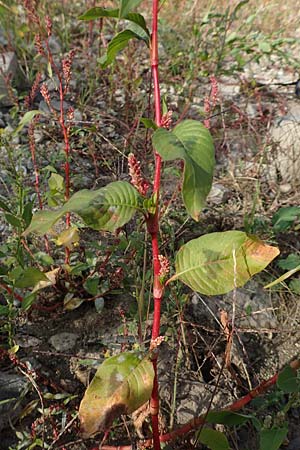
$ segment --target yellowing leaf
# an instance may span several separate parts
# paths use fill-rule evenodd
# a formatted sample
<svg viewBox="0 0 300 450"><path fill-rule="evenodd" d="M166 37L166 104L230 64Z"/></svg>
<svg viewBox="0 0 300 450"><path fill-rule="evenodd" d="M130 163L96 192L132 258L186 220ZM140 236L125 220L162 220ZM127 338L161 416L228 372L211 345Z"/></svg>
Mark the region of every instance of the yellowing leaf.
<svg viewBox="0 0 300 450"><path fill-rule="evenodd" d="M33 293L39 290L56 284L56 277L60 269L58 268L57 268L53 270L45 273L44 275L46 276L48 280L43 280L38 282L34 287L32 291L32 293Z"/></svg>
<svg viewBox="0 0 300 450"><path fill-rule="evenodd" d="M141 406L150 398L153 386L154 372L152 363L149 356L144 357L141 353L126 352L110 358L104 361L98 369L94 378L86 391L83 399L80 404L79 415L82 427L83 437L87 438L100 431L108 430L114 420L123 414L130 414Z"/></svg>
<svg viewBox="0 0 300 450"><path fill-rule="evenodd" d="M240 231L227 231L225 232L211 233L190 241L186 244L182 246L176 256L176 273L168 282L179 279L196 291L206 295L217 295L226 293L235 288L243 286L253 275L261 271L279 254L279 250L275 247L270 246L258 239Z"/></svg>
<svg viewBox="0 0 300 450"><path fill-rule="evenodd" d="M82 298L76 297L75 298L73 293L67 293L64 299L64 310L66 310L70 311L75 309L79 307L84 301L84 299Z"/></svg>
<svg viewBox="0 0 300 450"><path fill-rule="evenodd" d="M56 239L56 244L62 246L71 250L74 246L78 245L80 239L79 235L78 228L74 226L71 226L65 230L60 233Z"/></svg>

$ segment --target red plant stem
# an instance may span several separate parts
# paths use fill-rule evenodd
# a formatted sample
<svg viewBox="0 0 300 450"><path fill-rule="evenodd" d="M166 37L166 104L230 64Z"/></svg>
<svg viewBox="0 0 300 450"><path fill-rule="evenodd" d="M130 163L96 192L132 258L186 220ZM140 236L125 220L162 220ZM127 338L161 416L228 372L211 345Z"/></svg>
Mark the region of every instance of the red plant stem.
<svg viewBox="0 0 300 450"><path fill-rule="evenodd" d="M40 191L39 175L39 171L36 158L36 151L34 133L34 122L31 122L28 129L29 146L30 148L32 162L34 171L35 179L35 183L34 185L38 200L39 208L41 211L43 208L43 203ZM48 254L50 254L50 250L48 237L45 234L44 238L45 242L45 248Z"/></svg>
<svg viewBox="0 0 300 450"><path fill-rule="evenodd" d="M64 140L65 160L64 168L65 170L65 200L67 201L70 196L70 165L69 161L70 155L70 149L69 132L65 122L64 102L64 98L65 90L63 86L63 79L59 70L57 66L54 61L52 53L50 48L48 39L46 39L46 45L48 56L49 61L51 66L54 70L59 82L60 111L59 121L62 131ZM69 265L70 257L70 250L66 246L65 253L65 263ZM66 213L66 225L68 229L71 223L70 218L70 213Z"/></svg>
<svg viewBox="0 0 300 450"><path fill-rule="evenodd" d="M156 195L156 210L154 215L149 219L147 224L149 233L151 235L154 278L153 288L154 306L154 315L152 329L152 340L154 340L159 336L160 330L160 320L161 302L163 291L159 276L160 269L158 236L159 230L159 198L161 171L161 157L155 150L155 168L153 194ZM158 67L158 0L153 0L152 7L152 28L151 51L151 66L154 90L155 120L157 126L161 126L161 106ZM160 450L159 421L158 417L159 413L159 400L157 370L157 353L154 353L153 359L154 377L153 388L150 403L150 409L152 421L153 445L154 450Z"/></svg>
<svg viewBox="0 0 300 450"><path fill-rule="evenodd" d="M17 293L12 290L14 289L12 289L8 286L2 283L0 283L0 288L4 289L7 293L14 296L17 300L21 302L23 301L23 297Z"/></svg>

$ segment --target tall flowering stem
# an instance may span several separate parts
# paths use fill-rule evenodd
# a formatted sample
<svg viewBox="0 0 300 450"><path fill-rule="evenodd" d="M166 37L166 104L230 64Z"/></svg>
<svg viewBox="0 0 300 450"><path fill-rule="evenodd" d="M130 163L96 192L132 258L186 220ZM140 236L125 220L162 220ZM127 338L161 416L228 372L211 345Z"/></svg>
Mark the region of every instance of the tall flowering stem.
<svg viewBox="0 0 300 450"><path fill-rule="evenodd" d="M156 209L154 214L150 216L147 222L148 230L151 237L152 245L153 266L154 276L153 290L154 304L154 316L152 330L152 340L155 341L159 336L160 328L161 303L163 292L163 287L161 283L160 271L161 267L159 256L159 246L158 242L159 226L159 199L161 172L161 157L154 149L155 165L153 192L156 199ZM151 64L154 92L155 121L159 128L161 125L161 105L158 66L158 14L159 0L153 0L152 5L152 28L151 51ZM153 442L153 446L154 450L160 450L159 423L158 417L159 413L159 401L157 371L157 349L153 354L153 365L155 374L153 388L150 403L150 408L152 420Z"/></svg>

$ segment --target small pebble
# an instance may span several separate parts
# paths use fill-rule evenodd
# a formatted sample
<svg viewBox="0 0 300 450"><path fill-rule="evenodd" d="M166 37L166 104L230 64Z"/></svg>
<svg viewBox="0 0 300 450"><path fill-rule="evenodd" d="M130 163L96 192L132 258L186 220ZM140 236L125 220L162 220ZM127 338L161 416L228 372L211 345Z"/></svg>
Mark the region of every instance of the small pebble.
<svg viewBox="0 0 300 450"><path fill-rule="evenodd" d="M290 183L284 183L280 185L279 188L281 192L287 194L285 193L289 193L292 189L292 187Z"/></svg>

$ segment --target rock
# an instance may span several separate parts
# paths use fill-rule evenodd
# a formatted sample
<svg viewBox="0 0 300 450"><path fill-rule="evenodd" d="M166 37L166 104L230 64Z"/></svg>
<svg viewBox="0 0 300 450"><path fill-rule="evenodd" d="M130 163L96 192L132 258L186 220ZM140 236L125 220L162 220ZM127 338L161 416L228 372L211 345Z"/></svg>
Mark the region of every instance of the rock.
<svg viewBox="0 0 300 450"><path fill-rule="evenodd" d="M292 187L290 183L282 183L284 184L280 184L279 188L282 193L289 193L292 189Z"/></svg>
<svg viewBox="0 0 300 450"><path fill-rule="evenodd" d="M271 130L271 137L276 146L276 149L274 163L281 176L283 182L300 181L300 165L299 152L300 124L290 120L282 120L279 125Z"/></svg>
<svg viewBox="0 0 300 450"><path fill-rule="evenodd" d="M227 201L230 195L230 191L221 184L219 183L214 183L208 196L207 199L208 202L218 205L223 203Z"/></svg>
<svg viewBox="0 0 300 450"><path fill-rule="evenodd" d="M54 347L56 351L63 352L69 351L70 350L74 348L79 337L77 334L68 332L62 332L52 336L49 340L50 344Z"/></svg>
<svg viewBox="0 0 300 450"><path fill-rule="evenodd" d="M286 448L286 450L299 450L300 448L300 436L296 438L291 440Z"/></svg>
<svg viewBox="0 0 300 450"><path fill-rule="evenodd" d="M276 317L273 312L273 305L269 293L265 291L255 281L250 280L245 287L236 289L236 313L235 326L254 330L264 329L270 329L270 338L272 329L276 329L278 325ZM228 313L230 319L232 312L233 292L222 296L215 296L206 298L195 293L192 298L191 303L193 314L196 319L203 322L203 317L209 322L216 319L213 317L220 318L220 310L224 310Z"/></svg>
<svg viewBox="0 0 300 450"><path fill-rule="evenodd" d="M293 101L286 115L278 119L277 124L272 127L270 131L270 137L273 143L274 148L273 153L273 159L271 165L275 167L281 177L283 184L293 182L300 182L300 159L299 155L300 133L300 106Z"/></svg>
<svg viewBox="0 0 300 450"><path fill-rule="evenodd" d="M16 54L13 52L5 52L0 55L0 69L1 67L0 74L0 104L6 106L11 106L14 104L10 96L7 88L7 84L5 80L8 76L10 80L9 83L16 77L17 68L18 66Z"/></svg>
<svg viewBox="0 0 300 450"><path fill-rule="evenodd" d="M221 77L218 81L218 87L220 96L224 98L231 98L237 96L240 92L240 86L236 79L228 77Z"/></svg>
<svg viewBox="0 0 300 450"><path fill-rule="evenodd" d="M21 347L26 348L35 347L42 343L42 341L38 338L34 336L26 335L16 335L15 340L16 340L16 344L20 346Z"/></svg>
<svg viewBox="0 0 300 450"><path fill-rule="evenodd" d="M17 405L18 401L21 396L21 394L25 389L28 383L25 377L22 377L18 375L4 372L0 372L0 431L9 425L10 422L14 422L17 418L21 410L21 405ZM3 402L11 399L11 401Z"/></svg>
<svg viewBox="0 0 300 450"><path fill-rule="evenodd" d="M255 118L257 115L257 109L256 105L252 104L253 103L248 103L246 109L247 116L250 118Z"/></svg>
<svg viewBox="0 0 300 450"><path fill-rule="evenodd" d="M37 144L43 141L44 137L44 135L41 130L39 130L35 129L34 132L34 139L36 144Z"/></svg>
<svg viewBox="0 0 300 450"><path fill-rule="evenodd" d="M47 104L43 99L39 104L39 110L48 114L50 113L50 111ZM60 101L55 99L53 99L52 101L51 99L51 104L54 110L56 110L58 113L60 110ZM68 103L64 101L63 103L63 107L64 111L66 111L68 110L70 106L69 103Z"/></svg>
<svg viewBox="0 0 300 450"><path fill-rule="evenodd" d="M184 424L195 417L199 416L207 411L207 406L211 402L213 387L199 381L191 383L187 381L184 383L180 383L180 387L177 387L178 397L178 405L176 409L177 423L180 424ZM220 392L216 392L213 398L212 409L216 407L220 408L224 405L226 401L223 395ZM227 401L229 396L228 394Z"/></svg>

